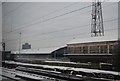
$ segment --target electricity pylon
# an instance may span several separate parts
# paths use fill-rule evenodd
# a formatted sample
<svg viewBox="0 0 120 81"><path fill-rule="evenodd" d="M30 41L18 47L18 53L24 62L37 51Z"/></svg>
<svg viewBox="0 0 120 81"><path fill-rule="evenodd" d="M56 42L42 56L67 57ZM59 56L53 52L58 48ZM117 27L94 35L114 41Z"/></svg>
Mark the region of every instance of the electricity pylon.
<svg viewBox="0 0 120 81"><path fill-rule="evenodd" d="M100 36L104 36L104 30L103 23L102 10L101 2L98 0L94 0L96 1L92 2L92 15L91 28L91 36L93 37Z"/></svg>

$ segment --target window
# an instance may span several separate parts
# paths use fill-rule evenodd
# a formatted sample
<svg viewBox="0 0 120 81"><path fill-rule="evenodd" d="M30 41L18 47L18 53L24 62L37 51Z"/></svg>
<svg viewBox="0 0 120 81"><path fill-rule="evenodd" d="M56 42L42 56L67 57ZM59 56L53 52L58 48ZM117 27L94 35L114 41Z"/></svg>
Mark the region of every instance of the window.
<svg viewBox="0 0 120 81"><path fill-rule="evenodd" d="M113 54L114 52L114 47L116 46L112 45L109 45L109 54Z"/></svg>
<svg viewBox="0 0 120 81"><path fill-rule="evenodd" d="M82 54L83 53L82 48L83 47L79 47L79 53Z"/></svg>
<svg viewBox="0 0 120 81"><path fill-rule="evenodd" d="M74 47L74 53L77 54L78 52L78 47Z"/></svg>
<svg viewBox="0 0 120 81"><path fill-rule="evenodd" d="M74 47L69 47L69 53L72 53L70 54L74 53Z"/></svg>
<svg viewBox="0 0 120 81"><path fill-rule="evenodd" d="M103 54L103 53L107 53L108 48L107 45L101 45L100 48L100 53Z"/></svg>
<svg viewBox="0 0 120 81"><path fill-rule="evenodd" d="M93 54L99 53L99 46L90 46L90 53Z"/></svg>
<svg viewBox="0 0 120 81"><path fill-rule="evenodd" d="M75 55L76 54L80 54L80 48L82 47L75 47L74 50Z"/></svg>
<svg viewBox="0 0 120 81"><path fill-rule="evenodd" d="M83 54L87 54L88 52L88 46L83 46Z"/></svg>
<svg viewBox="0 0 120 81"><path fill-rule="evenodd" d="M71 53L75 54L74 53L74 47L71 47Z"/></svg>
<svg viewBox="0 0 120 81"><path fill-rule="evenodd" d="M68 53L70 53L70 47L67 48Z"/></svg>
<svg viewBox="0 0 120 81"><path fill-rule="evenodd" d="M31 49L31 44L27 43L26 43L22 45L22 49Z"/></svg>

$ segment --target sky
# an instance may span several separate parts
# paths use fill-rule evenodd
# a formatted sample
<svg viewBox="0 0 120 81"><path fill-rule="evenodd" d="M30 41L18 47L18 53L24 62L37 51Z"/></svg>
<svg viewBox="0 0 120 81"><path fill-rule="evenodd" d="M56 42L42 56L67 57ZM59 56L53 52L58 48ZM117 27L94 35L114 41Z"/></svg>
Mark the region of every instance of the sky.
<svg viewBox="0 0 120 81"><path fill-rule="evenodd" d="M21 45L27 43L31 44L32 48L33 49L37 49L46 48L63 46L67 44L69 42L74 39L83 38L87 38L91 36L91 9L92 11L91 4L93 3L89 2L7 2L3 4L2 11L2 25L3 27L2 32L3 36L3 40L6 44L6 49L8 50L15 51L19 50L19 45ZM118 11L118 7L117 2L104 2L103 4L102 2L103 18L104 22L105 36L109 36L118 35Z"/></svg>
<svg viewBox="0 0 120 81"><path fill-rule="evenodd" d="M1 6L2 3L0 1L0 42L1 44L2 40L2 4ZM2 52L2 46L0 43L0 52L1 50Z"/></svg>

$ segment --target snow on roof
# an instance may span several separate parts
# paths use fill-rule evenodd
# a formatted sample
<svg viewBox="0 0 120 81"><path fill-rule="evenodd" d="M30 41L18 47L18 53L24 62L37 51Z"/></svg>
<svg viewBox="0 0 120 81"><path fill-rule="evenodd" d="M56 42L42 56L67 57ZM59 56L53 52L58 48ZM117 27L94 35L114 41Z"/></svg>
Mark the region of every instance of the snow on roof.
<svg viewBox="0 0 120 81"><path fill-rule="evenodd" d="M22 50L21 49L20 54L49 54L58 49L65 47L66 46L62 46L60 47L56 47L46 48L36 49L32 49ZM15 54L19 54L19 51L14 51L11 53Z"/></svg>
<svg viewBox="0 0 120 81"><path fill-rule="evenodd" d="M110 41L114 41L118 40L118 36L117 35L113 35L111 36L103 36L99 37L101 36L97 37L90 37L86 38L74 39L67 44L70 44L83 43L97 42Z"/></svg>

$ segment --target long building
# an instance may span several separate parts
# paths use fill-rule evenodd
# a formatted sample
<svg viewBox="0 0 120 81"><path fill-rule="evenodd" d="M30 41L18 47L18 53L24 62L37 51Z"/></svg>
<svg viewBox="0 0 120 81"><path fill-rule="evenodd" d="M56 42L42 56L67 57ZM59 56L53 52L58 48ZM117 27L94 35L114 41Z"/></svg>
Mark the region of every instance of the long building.
<svg viewBox="0 0 120 81"><path fill-rule="evenodd" d="M78 62L90 63L94 65L90 66L95 68L100 67L102 67L99 65L104 64L111 65L112 67L112 63L113 65L115 59L114 59L115 57L118 44L118 37L113 35L114 36L105 37L107 36L95 37L80 39L75 39L68 43L67 50L68 50L68 54L65 54L66 56L70 58L71 61Z"/></svg>
<svg viewBox="0 0 120 81"><path fill-rule="evenodd" d="M26 61L34 61L32 62L39 60L37 61L48 60L55 59L59 59L63 57L63 54L67 53L66 49L67 51L67 47L65 46L60 47L48 48L47 48L35 50L28 49L20 51L20 54L19 51L14 51L10 54L12 54L13 57L14 55L14 60L17 61L23 62Z"/></svg>

